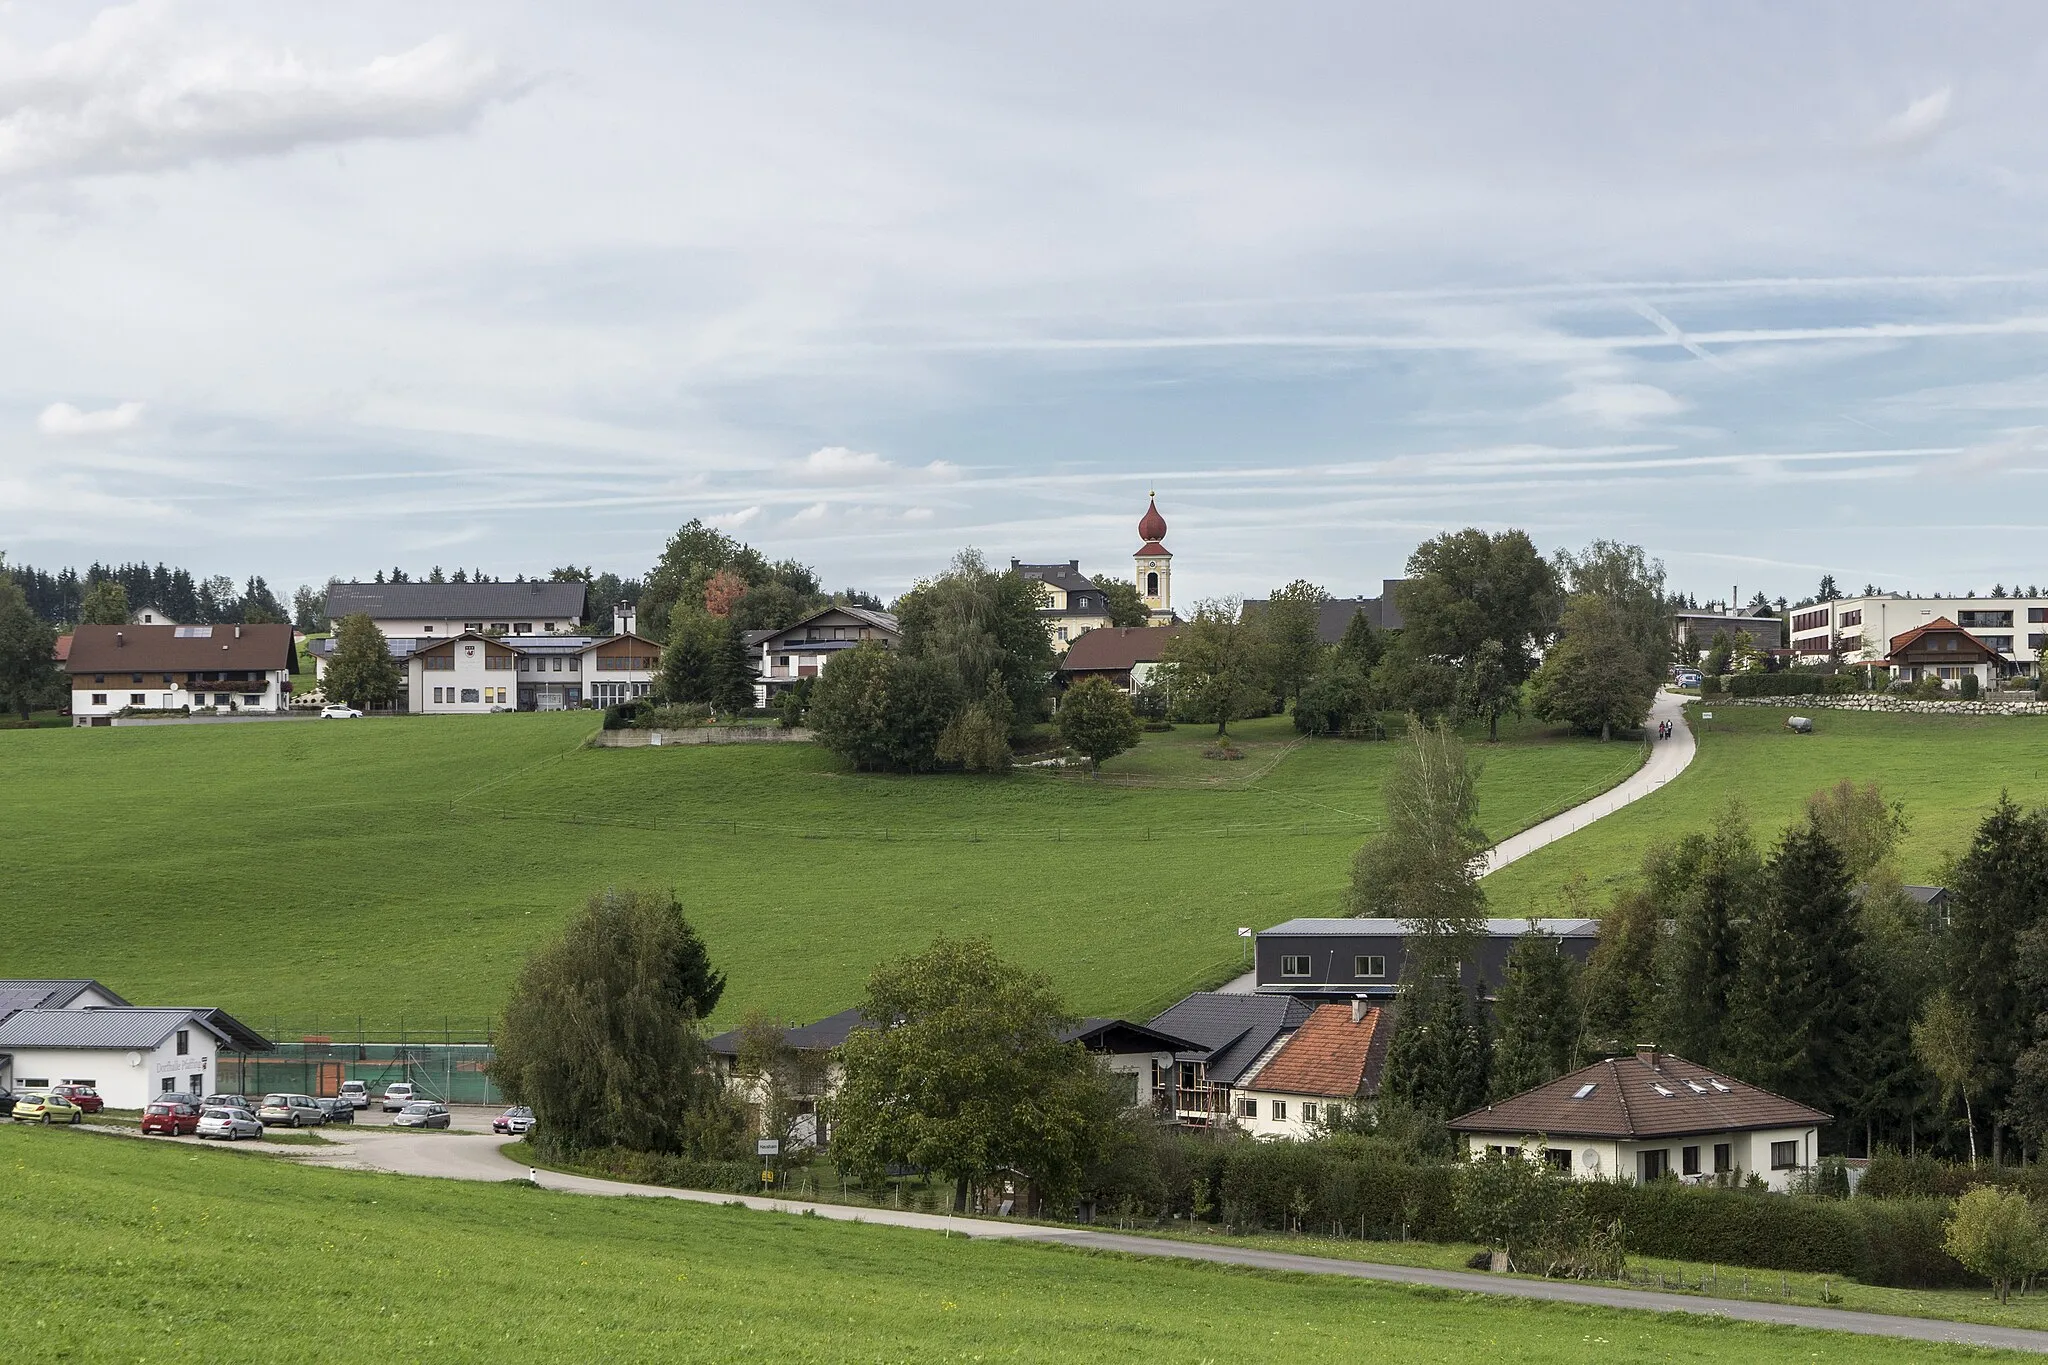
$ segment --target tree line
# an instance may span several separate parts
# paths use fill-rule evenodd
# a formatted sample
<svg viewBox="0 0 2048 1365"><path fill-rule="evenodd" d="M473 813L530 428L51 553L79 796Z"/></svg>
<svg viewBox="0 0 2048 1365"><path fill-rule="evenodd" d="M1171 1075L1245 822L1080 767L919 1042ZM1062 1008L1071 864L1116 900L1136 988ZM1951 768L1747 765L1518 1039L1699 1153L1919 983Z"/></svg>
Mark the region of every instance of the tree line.
<svg viewBox="0 0 2048 1365"><path fill-rule="evenodd" d="M95 562L82 574L72 566L53 572L27 565L7 565L7 572L29 609L42 621L58 626L125 623L130 612L151 607L180 624L257 624L289 620L283 606L262 575L250 575L240 586L228 575L198 576L186 569L138 562L110 566Z"/></svg>

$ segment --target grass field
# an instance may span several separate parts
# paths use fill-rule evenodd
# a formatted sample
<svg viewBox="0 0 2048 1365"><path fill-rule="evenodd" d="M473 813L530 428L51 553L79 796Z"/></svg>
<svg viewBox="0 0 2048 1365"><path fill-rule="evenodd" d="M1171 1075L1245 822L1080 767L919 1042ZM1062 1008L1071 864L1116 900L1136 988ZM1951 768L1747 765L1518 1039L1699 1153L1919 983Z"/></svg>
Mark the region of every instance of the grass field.
<svg viewBox="0 0 2048 1365"><path fill-rule="evenodd" d="M363 1352L401 1360L922 1361L993 1360L1036 1362L1424 1359L1434 1361L1893 1361L1989 1358L1990 1352L1669 1316L1628 1313L1103 1255L664 1201L589 1198L528 1189L312 1169L258 1156L81 1134L0 1129L0 1334L17 1358L99 1361L177 1359L236 1362Z"/></svg>
<svg viewBox="0 0 2048 1365"><path fill-rule="evenodd" d="M1810 792L1843 779L1878 781L1889 796L1903 800L1912 827L1902 847L1902 869L1908 882L1935 880L1946 860L1960 853L2002 789L2023 805L2048 803L2048 720L2032 717L1950 717L1732 705L1707 706L1716 719L1702 725L1697 703L1687 709L1700 746L1693 764L1668 786L1571 836L1505 868L1484 882L1495 914L1553 913L1562 887L1575 873L1584 872L1604 905L1606 891L1633 876L1646 846L1704 827L1731 798L1743 802L1765 844L1799 813ZM1815 733L1799 737L1782 728L1785 717L1795 712L1814 718Z"/></svg>
<svg viewBox="0 0 2048 1365"><path fill-rule="evenodd" d="M497 1013L524 956L589 893L607 884L673 886L731 978L718 1023L754 1006L810 1019L851 1004L876 961L924 946L937 932L989 934L1005 954L1051 973L1083 1012L1141 1012L1235 969L1238 927L1336 911L1353 852L1377 821L1391 744L1297 740L1284 718L1239 725L1240 761L1203 758L1208 736L1192 727L1151 736L1102 775L1031 771L1005 778L853 776L811 745L584 749L595 716L575 713L20 732L1 736L0 975L96 976L135 1001L219 1004L261 1028L407 1023L416 1032ZM1498 837L1614 784L1638 765L1637 745L1554 738L1525 725L1482 753L1481 820Z"/></svg>

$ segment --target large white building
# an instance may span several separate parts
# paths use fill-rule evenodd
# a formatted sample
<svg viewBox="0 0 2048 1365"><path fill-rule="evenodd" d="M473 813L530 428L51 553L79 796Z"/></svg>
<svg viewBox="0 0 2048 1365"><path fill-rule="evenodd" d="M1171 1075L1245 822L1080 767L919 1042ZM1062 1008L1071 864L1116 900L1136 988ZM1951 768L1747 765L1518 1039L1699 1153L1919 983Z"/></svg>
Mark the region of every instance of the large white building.
<svg viewBox="0 0 2048 1365"><path fill-rule="evenodd" d="M290 707L291 675L296 653L291 626L282 624L188 626L184 625L82 625L73 632L65 659L75 726L107 725L122 711L170 711L182 708L275 713Z"/></svg>
<svg viewBox="0 0 2048 1365"><path fill-rule="evenodd" d="M0 980L0 1088L20 1092L67 1084L94 1087L110 1109L141 1110L155 1095L179 1091L201 1096L220 1087L221 1056L269 1049L269 1043L220 1010L208 1008L144 1008L131 1006L108 988L89 980Z"/></svg>
<svg viewBox="0 0 2048 1365"><path fill-rule="evenodd" d="M327 587L326 612L332 622L354 614L368 615L389 639L445 638L467 632L513 636L576 632L582 624L587 590L582 582L530 582L364 584L334 582Z"/></svg>
<svg viewBox="0 0 2048 1365"><path fill-rule="evenodd" d="M1891 656L1894 641L1943 620L1967 632L1998 657L2003 671L2039 677L2041 656L2048 651L2048 598L1918 597L1884 594L1835 600L1795 609L1790 613L1790 647L1797 656L1808 660L1825 657L1840 649L1843 662L1853 664L1879 663Z"/></svg>
<svg viewBox="0 0 2048 1365"><path fill-rule="evenodd" d="M659 676L660 646L634 633L604 637L572 636L491 637L470 631L446 639L414 641L404 660L406 679L405 706L412 713L439 714L477 713L504 710L566 710L591 705L605 706L650 695Z"/></svg>

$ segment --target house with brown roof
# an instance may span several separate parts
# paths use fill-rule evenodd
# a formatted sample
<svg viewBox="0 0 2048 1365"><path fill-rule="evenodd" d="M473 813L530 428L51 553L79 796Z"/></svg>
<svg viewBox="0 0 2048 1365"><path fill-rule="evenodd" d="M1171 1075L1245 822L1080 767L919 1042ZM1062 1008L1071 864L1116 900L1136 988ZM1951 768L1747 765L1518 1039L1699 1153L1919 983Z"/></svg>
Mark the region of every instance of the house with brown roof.
<svg viewBox="0 0 2048 1365"><path fill-rule="evenodd" d="M1644 1046L1631 1056L1606 1059L1453 1120L1448 1126L1461 1137L1467 1157L1514 1150L1583 1179L1618 1178L1642 1182L1671 1176L1687 1183L1741 1183L1753 1175L1781 1193L1817 1160L1818 1129L1832 1120L1826 1113L1656 1049Z"/></svg>
<svg viewBox="0 0 2048 1365"><path fill-rule="evenodd" d="M1878 662L1892 670L1894 677L1911 682L1933 676L1952 686L1969 675L1988 687L2005 672L2013 671L2010 662L1987 642L1946 617L1938 617L1892 638L1887 657ZM2003 637L2009 650L2011 637Z"/></svg>
<svg viewBox="0 0 2048 1365"><path fill-rule="evenodd" d="M107 725L123 710L173 711L183 708L270 713L287 711L291 698L291 675L296 659L293 628L287 624L209 625L80 625L73 633L64 665L70 681L74 725Z"/></svg>
<svg viewBox="0 0 2048 1365"><path fill-rule="evenodd" d="M1105 677L1127 691L1143 686L1162 661L1166 643L1182 628L1177 625L1138 627L1101 627L1087 631L1072 642L1056 668L1056 677L1065 685L1090 676Z"/></svg>
<svg viewBox="0 0 2048 1365"><path fill-rule="evenodd" d="M1367 1103L1376 1095L1392 1030L1382 1009L1357 998L1346 1004L1320 1004L1295 1030L1282 1036L1255 1070L1236 1089L1234 1115L1238 1126L1258 1137L1306 1139L1315 1135L1320 1122L1337 1116L1329 1111Z"/></svg>

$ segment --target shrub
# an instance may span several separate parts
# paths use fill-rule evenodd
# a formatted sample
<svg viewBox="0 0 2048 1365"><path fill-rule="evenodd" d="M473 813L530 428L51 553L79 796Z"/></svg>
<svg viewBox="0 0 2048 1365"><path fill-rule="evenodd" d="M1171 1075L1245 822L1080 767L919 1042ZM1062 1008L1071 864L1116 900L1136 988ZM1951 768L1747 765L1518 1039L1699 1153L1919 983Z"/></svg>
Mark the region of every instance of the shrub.
<svg viewBox="0 0 2048 1365"><path fill-rule="evenodd" d="M609 706L604 710L603 730L617 730L634 728L640 713L647 707L645 702L638 700L630 700Z"/></svg>
<svg viewBox="0 0 2048 1365"><path fill-rule="evenodd" d="M1944 1247L1958 1261L1975 1274L1988 1281L2000 1303L2006 1302L2012 1282L2027 1278L2043 1268L2045 1247L2040 1223L2025 1195L1984 1187L1972 1191L1959 1200L1947 1226Z"/></svg>
<svg viewBox="0 0 2048 1365"><path fill-rule="evenodd" d="M1978 700L1980 693L1980 683L1975 674L1969 674L1960 679L1959 693L1962 700L1969 701Z"/></svg>
<svg viewBox="0 0 2048 1365"><path fill-rule="evenodd" d="M1721 695L1723 689L1721 676L1712 674L1703 674L1699 688L1699 693L1702 698L1708 698Z"/></svg>
<svg viewBox="0 0 2048 1365"><path fill-rule="evenodd" d="M1825 675L1807 672L1779 672L1734 675L1725 680L1729 694L1738 698L1749 698L1848 694L1857 690L1855 677L1850 674Z"/></svg>
<svg viewBox="0 0 2048 1365"><path fill-rule="evenodd" d="M644 706L632 723L631 728L668 730L698 727L709 724L712 719L712 710L709 703L691 703Z"/></svg>
<svg viewBox="0 0 2048 1365"><path fill-rule="evenodd" d="M642 1184L737 1193L752 1193L760 1188L760 1162L753 1160L704 1160L667 1153L636 1151L618 1146L575 1153L572 1160L579 1167L596 1171L612 1178Z"/></svg>

